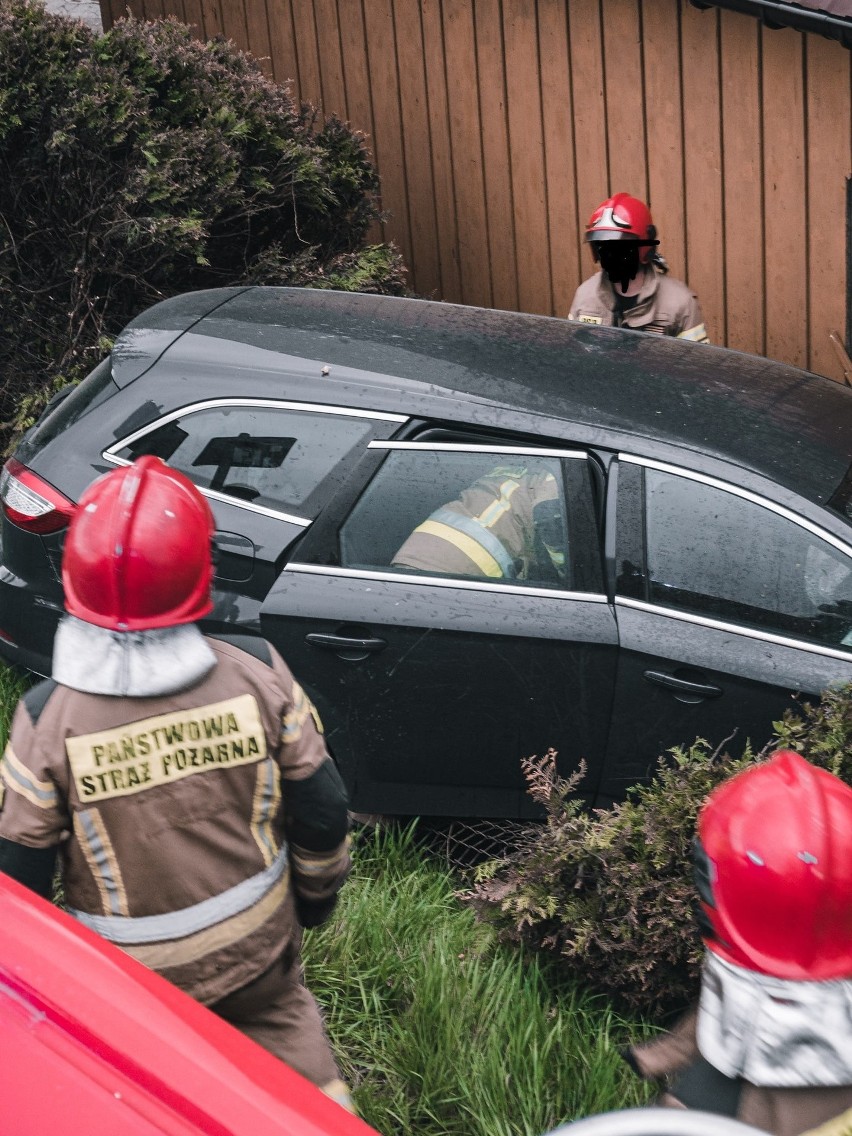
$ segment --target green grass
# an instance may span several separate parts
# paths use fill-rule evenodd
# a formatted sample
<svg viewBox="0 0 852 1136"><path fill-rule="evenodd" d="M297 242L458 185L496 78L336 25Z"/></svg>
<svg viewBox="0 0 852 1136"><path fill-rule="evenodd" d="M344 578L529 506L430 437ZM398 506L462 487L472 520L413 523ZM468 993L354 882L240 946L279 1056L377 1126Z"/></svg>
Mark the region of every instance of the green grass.
<svg viewBox="0 0 852 1136"><path fill-rule="evenodd" d="M603 1001L562 982L554 965L496 944L491 935L455 898L451 876L417 848L413 830L380 829L360 834L354 849L355 868L330 925L307 936L304 954L308 984L323 1005L330 1034L362 1117L385 1136L539 1136L557 1125L583 1115L645 1103L645 1090L620 1059L618 1050L628 1037L647 1034L647 1027L620 1019Z"/></svg>
<svg viewBox="0 0 852 1136"><path fill-rule="evenodd" d="M0 663L0 753L5 747L13 712L20 696L32 682L32 678L25 671Z"/></svg>
<svg viewBox="0 0 852 1136"><path fill-rule="evenodd" d="M357 833L354 848L354 870L329 925L306 935L304 954L308 984L324 1007L331 1038L362 1117L384 1136L538 1136L575 1117L643 1103L647 1093L617 1054L628 1037L647 1034L647 1026L620 1018L603 1001L562 982L555 964L497 944L492 933L456 900L452 876L417 845L415 827L404 830L385 828ZM23 672L0 665L0 743L5 744L14 704L29 682Z"/></svg>

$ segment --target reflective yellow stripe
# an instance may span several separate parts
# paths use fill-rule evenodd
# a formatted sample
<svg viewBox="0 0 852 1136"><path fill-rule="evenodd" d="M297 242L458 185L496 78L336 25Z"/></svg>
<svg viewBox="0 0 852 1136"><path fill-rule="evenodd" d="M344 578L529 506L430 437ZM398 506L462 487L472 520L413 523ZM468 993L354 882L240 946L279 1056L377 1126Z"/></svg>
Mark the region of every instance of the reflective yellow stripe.
<svg viewBox="0 0 852 1136"><path fill-rule="evenodd" d="M117 858L102 819L97 809L79 811L74 814L74 832L99 891L104 913L115 916L129 916L129 908L126 893Z"/></svg>
<svg viewBox="0 0 852 1136"><path fill-rule="evenodd" d="M320 1087L321 1091L349 1112L357 1116L357 1113L348 1088L345 1082L339 1079L336 1079Z"/></svg>
<svg viewBox="0 0 852 1136"><path fill-rule="evenodd" d="M289 869L258 902L248 909L211 927L177 940L146 944L120 944L126 952L148 967L159 970L194 962L213 951L222 949L240 941L256 930L279 909L285 898L289 887Z"/></svg>
<svg viewBox="0 0 852 1136"><path fill-rule="evenodd" d="M3 757L2 772L3 780L7 788L23 797L30 803L43 810L56 809L59 804L58 794L52 782L40 780L18 759L9 743L6 747Z"/></svg>
<svg viewBox="0 0 852 1136"><path fill-rule="evenodd" d="M850 1109L822 1125L803 1134L803 1136L852 1136L852 1109Z"/></svg>
<svg viewBox="0 0 852 1136"><path fill-rule="evenodd" d="M269 758L258 766L255 791L253 801L251 827L252 834L267 866L271 865L277 856L279 849L273 827L273 821L277 815L281 797L280 780L280 772L275 762Z"/></svg>
<svg viewBox="0 0 852 1136"><path fill-rule="evenodd" d="M420 532L435 536L454 545L478 567L485 576L497 578L502 578L504 574L500 565L482 546L464 533L438 522L428 519L415 529L415 533Z"/></svg>
<svg viewBox="0 0 852 1136"><path fill-rule="evenodd" d="M500 520L510 508L510 500L512 496L519 488L519 482L512 480L507 480L500 485L500 498L487 506L475 519L486 528L490 528Z"/></svg>
<svg viewBox="0 0 852 1136"><path fill-rule="evenodd" d="M291 862L294 868L304 875L326 872L337 864L343 862L349 851L350 845L350 837L347 837L343 844L329 854L316 854L291 844L289 849Z"/></svg>
<svg viewBox="0 0 852 1136"><path fill-rule="evenodd" d="M697 342L709 342L704 323L702 323L692 328L685 330L678 334L677 338L683 338L690 341Z"/></svg>
<svg viewBox="0 0 852 1136"><path fill-rule="evenodd" d="M300 740L304 723L311 714L312 704L298 683L294 682L292 693L293 699L293 708L284 715L282 721L282 742L287 745Z"/></svg>

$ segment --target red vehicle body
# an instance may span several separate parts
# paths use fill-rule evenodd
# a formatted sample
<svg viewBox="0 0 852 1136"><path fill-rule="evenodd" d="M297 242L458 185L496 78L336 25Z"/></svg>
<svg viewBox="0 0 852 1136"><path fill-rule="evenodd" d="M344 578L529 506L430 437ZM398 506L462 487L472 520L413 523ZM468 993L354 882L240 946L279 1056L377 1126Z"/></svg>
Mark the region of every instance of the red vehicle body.
<svg viewBox="0 0 852 1136"><path fill-rule="evenodd" d="M0 1136L155 1136L377 1136L374 1130L333 1102L307 1081L174 986L0 872Z"/></svg>

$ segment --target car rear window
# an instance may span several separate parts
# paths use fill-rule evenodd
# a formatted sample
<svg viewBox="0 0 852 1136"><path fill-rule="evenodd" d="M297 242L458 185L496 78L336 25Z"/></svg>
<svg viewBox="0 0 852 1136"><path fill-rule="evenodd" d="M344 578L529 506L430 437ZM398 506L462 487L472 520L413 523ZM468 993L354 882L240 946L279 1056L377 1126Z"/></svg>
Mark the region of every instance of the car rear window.
<svg viewBox="0 0 852 1136"><path fill-rule="evenodd" d="M294 511L313 518L328 494L318 488L332 477L341 479L373 434L374 423L368 418L336 412L288 409L267 404L229 404L189 410L135 435L109 452L129 462L144 454L154 454L187 475L200 488L234 500L281 511Z"/></svg>
<svg viewBox="0 0 852 1136"><path fill-rule="evenodd" d="M89 411L109 397L118 390L112 379L111 359L107 357L81 382L52 407L49 404L44 413L27 436L28 445L40 448L52 441Z"/></svg>

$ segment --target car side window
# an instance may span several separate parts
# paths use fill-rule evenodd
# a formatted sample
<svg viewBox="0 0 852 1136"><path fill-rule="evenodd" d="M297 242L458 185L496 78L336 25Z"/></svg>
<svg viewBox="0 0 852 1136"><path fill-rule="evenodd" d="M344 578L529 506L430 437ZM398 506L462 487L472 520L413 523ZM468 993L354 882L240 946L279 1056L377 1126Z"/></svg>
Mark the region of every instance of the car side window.
<svg viewBox="0 0 852 1136"><path fill-rule="evenodd" d="M596 590L601 587L589 482L584 459L563 462L556 456L486 450L424 447L392 449L340 530L340 558L344 567L574 590Z"/></svg>
<svg viewBox="0 0 852 1136"><path fill-rule="evenodd" d="M650 468L644 469L646 510L647 601L852 651L852 559L808 529L758 503L710 484Z"/></svg>
<svg viewBox="0 0 852 1136"><path fill-rule="evenodd" d="M130 439L125 445L110 451L128 462L144 454L154 454L185 474L199 487L234 499L278 510L293 510L310 517L316 514L323 501L315 501L317 488L331 475L342 478L372 436L372 421L362 417L243 404L223 405L185 412Z"/></svg>

